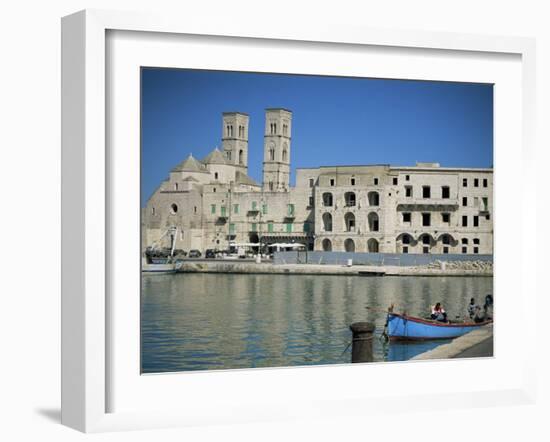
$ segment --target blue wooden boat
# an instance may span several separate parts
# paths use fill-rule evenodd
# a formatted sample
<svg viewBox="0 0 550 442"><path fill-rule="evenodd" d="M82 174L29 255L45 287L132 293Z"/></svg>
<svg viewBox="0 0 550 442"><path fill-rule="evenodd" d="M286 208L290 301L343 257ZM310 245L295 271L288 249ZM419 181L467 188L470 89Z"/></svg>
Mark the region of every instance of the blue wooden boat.
<svg viewBox="0 0 550 442"><path fill-rule="evenodd" d="M400 314L389 312L387 320L387 334L391 340L420 340L443 339L452 339L461 336L493 321L489 320L480 323L470 322L443 322Z"/></svg>

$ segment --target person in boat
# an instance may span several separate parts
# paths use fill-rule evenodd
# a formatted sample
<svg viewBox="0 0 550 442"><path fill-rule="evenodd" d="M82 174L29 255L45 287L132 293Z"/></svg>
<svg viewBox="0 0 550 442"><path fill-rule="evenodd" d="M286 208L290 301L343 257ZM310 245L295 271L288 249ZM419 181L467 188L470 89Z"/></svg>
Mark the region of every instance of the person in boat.
<svg viewBox="0 0 550 442"><path fill-rule="evenodd" d="M485 298L485 302L483 308L484 314L486 319L488 320L492 320L493 318L493 297L491 294L487 294Z"/></svg>
<svg viewBox="0 0 550 442"><path fill-rule="evenodd" d="M440 302L438 302L432 307L431 318L431 319L436 320L442 322L447 322L447 314L443 308Z"/></svg>
<svg viewBox="0 0 550 442"><path fill-rule="evenodd" d="M476 309L480 307L475 303L475 299L473 298L471 298L470 302L467 309L470 319L473 319L476 313Z"/></svg>
<svg viewBox="0 0 550 442"><path fill-rule="evenodd" d="M480 308L482 307L476 305L474 314L473 319L473 320L475 323L479 323L483 322L487 320L486 314L484 308Z"/></svg>

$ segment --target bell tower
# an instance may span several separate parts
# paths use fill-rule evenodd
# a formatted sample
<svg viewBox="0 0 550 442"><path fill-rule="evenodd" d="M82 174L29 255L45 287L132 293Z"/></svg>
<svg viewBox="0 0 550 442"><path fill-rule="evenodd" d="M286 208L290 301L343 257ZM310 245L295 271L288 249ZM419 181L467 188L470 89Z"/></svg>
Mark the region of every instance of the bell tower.
<svg viewBox="0 0 550 442"><path fill-rule="evenodd" d="M289 190L290 174L290 149L291 143L292 111L281 108L266 108L264 139L263 183L263 191L271 191L284 192Z"/></svg>
<svg viewBox="0 0 550 442"><path fill-rule="evenodd" d="M248 164L248 139L249 117L247 114L238 112L224 112L222 115L222 144L224 157L228 164L237 166L240 171L247 174Z"/></svg>

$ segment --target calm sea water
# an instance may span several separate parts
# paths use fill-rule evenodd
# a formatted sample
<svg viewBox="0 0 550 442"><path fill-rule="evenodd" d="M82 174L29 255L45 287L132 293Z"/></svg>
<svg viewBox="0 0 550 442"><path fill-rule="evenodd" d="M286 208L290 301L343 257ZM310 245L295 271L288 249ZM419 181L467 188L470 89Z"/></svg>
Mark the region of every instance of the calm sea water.
<svg viewBox="0 0 550 442"><path fill-rule="evenodd" d="M142 276L141 334L142 338L142 372L149 373L180 371L350 363L351 349L345 350L351 340L350 323L369 320L376 324L378 335L382 330L385 320L385 313L368 310L367 306L385 309L392 303L411 314L424 316L435 302L442 302L451 317L464 315L470 298L475 297L481 303L486 293L492 293L493 277L376 277L297 275L182 274ZM397 344L374 339L374 361L399 361L406 360L441 343Z"/></svg>

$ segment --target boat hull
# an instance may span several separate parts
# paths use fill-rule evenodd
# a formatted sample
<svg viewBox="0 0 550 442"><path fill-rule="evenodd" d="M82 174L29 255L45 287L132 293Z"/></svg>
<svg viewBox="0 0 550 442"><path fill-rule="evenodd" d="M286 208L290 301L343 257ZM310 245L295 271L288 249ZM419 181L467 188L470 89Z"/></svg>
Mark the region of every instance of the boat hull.
<svg viewBox="0 0 550 442"><path fill-rule="evenodd" d="M421 318L412 317L405 315L389 313L388 320L387 333L391 340L421 340L444 339L452 339L463 335L490 323L493 321L487 321L480 323L446 323L421 319Z"/></svg>
<svg viewBox="0 0 550 442"><path fill-rule="evenodd" d="M182 266L181 262L175 261L177 262L163 263L142 263L142 273L157 273L159 274L174 273L181 271Z"/></svg>

